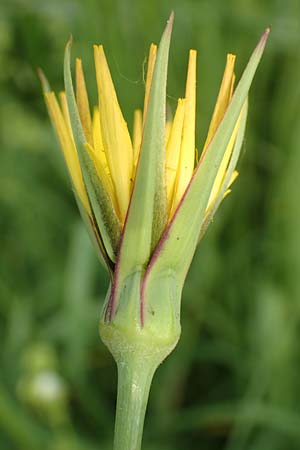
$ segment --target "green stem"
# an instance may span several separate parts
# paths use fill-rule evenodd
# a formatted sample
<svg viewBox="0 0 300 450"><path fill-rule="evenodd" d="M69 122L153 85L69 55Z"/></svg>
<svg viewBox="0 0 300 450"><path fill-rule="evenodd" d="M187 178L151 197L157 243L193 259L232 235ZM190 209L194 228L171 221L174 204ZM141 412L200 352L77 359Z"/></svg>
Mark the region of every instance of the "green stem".
<svg viewBox="0 0 300 450"><path fill-rule="evenodd" d="M116 413L114 450L140 450L142 438L144 421L145 415L152 379L157 366L156 360L154 364L153 358L147 359L137 355L132 356L118 363L118 395Z"/></svg>

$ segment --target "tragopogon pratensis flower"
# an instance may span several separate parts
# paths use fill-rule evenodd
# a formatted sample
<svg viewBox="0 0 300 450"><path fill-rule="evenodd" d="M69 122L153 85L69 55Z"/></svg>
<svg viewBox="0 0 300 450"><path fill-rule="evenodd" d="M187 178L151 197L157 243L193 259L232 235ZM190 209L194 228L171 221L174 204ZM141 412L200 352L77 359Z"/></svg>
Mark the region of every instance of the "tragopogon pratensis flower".
<svg viewBox="0 0 300 450"><path fill-rule="evenodd" d="M195 139L196 105L196 50L190 50L184 96L179 99L173 120L166 116L166 89L169 47L173 22L172 14L158 46L150 44L143 110L135 110L133 132L131 137L119 105L103 47L94 45L94 54L98 95L98 103L91 113L81 60L76 58L75 74L76 86L74 91L70 69L70 41L66 47L64 68L65 90L59 94L59 100L50 89L45 77L41 75L48 110L64 155L79 208L101 258L109 272L111 281L100 324L100 334L117 361L120 378L131 378L137 386L146 371L149 388L154 370L176 345L180 334L180 307L182 287L196 247L222 200L229 192L238 174L236 168L245 130L248 91L264 49L269 30L265 32L253 53L239 83L235 89L235 55L228 54L223 77L204 146L198 159ZM123 435L122 439L116 437L116 448L129 449L140 446L127 446L125 436L136 433L129 422L125 425L122 408L131 414L129 396L124 407L121 386L119 393L116 434ZM139 428L143 426L143 413L141 423L133 425Z"/></svg>

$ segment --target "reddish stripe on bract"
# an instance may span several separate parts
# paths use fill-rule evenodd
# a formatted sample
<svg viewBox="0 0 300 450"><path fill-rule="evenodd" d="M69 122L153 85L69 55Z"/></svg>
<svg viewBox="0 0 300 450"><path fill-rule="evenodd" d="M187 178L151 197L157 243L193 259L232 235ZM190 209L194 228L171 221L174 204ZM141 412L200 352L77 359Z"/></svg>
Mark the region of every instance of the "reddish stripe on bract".
<svg viewBox="0 0 300 450"><path fill-rule="evenodd" d="M142 281L141 288L141 320L142 326L144 325L145 315L145 295L146 283L149 276L151 270L163 249L164 245L168 238L172 228L172 226L179 211L183 203L193 181L196 174L204 158L202 158L199 162L195 169L191 178L179 202L171 220L169 224L164 231L160 240L158 243L154 252L146 269L144 277ZM206 148L209 149L210 145Z"/></svg>

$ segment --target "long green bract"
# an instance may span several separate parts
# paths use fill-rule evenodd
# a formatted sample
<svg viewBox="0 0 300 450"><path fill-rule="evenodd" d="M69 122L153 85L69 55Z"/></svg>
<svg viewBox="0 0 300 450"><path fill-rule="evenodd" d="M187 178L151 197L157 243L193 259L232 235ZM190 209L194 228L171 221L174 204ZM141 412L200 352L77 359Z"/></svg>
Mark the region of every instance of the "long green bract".
<svg viewBox="0 0 300 450"><path fill-rule="evenodd" d="M76 102L72 80L70 65L70 57L71 39L66 46L64 64L64 77L66 94L72 129L77 150L84 181L93 212L95 216L107 255L104 255L104 259L109 258L112 262L116 262L116 255L121 233L121 226L114 209L111 199L103 186L97 174L94 164L85 147L87 143L83 130Z"/></svg>
<svg viewBox="0 0 300 450"><path fill-rule="evenodd" d="M176 273L178 282L183 285L186 275L196 248L201 227L214 181L240 113L245 102L255 73L263 52L268 34L268 29L262 37L251 57L239 83L226 113L217 130L215 135L204 156L200 161L195 171L191 181L180 203L170 224L161 239L150 262L145 275L142 288L143 292L142 302L147 304L147 297L148 285L156 280L161 272L171 269Z"/></svg>
<svg viewBox="0 0 300 450"><path fill-rule="evenodd" d="M114 315L118 295L124 281L129 274L145 270L154 247L157 243L166 225L167 212L166 191L164 179L165 163L165 135L166 113L166 91L168 59L173 20L173 13L170 18L160 41L154 70L141 148L133 191L120 245L120 249L116 266L114 286L112 288L112 292L110 308L110 319Z"/></svg>
<svg viewBox="0 0 300 450"><path fill-rule="evenodd" d="M93 222L94 218L90 217L78 195L71 176L69 177L72 185L73 191L78 207L80 213L84 223L88 231L91 240L97 250L97 254L100 261L106 269L108 269L111 276L112 277L113 266L112 262L108 256L103 243L99 230L95 228ZM44 94L51 92L51 89L48 81L42 70L39 67L38 72L38 76L39 76ZM48 108L49 116L51 117L50 112ZM53 125L54 129L55 127L54 123ZM68 171L69 175L71 173Z"/></svg>

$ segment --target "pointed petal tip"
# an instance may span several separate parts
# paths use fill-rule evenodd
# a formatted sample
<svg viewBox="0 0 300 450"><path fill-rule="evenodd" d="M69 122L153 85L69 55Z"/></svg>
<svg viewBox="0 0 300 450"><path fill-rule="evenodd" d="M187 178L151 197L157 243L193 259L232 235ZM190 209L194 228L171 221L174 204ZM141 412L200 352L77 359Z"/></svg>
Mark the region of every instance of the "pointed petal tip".
<svg viewBox="0 0 300 450"><path fill-rule="evenodd" d="M269 34L271 30L270 27L267 27L264 32L262 36L262 39L266 40L267 39Z"/></svg>
<svg viewBox="0 0 300 450"><path fill-rule="evenodd" d="M43 71L39 66L36 70L38 76L41 81L42 81L42 78L43 80L45 76Z"/></svg>
<svg viewBox="0 0 300 450"><path fill-rule="evenodd" d="M96 57L98 53L98 45L96 44L93 45L94 58L96 58Z"/></svg>
<svg viewBox="0 0 300 450"><path fill-rule="evenodd" d="M227 56L227 60L230 61L235 62L236 58L236 54L230 53L228 53Z"/></svg>
<svg viewBox="0 0 300 450"><path fill-rule="evenodd" d="M70 52L71 50L71 49L73 42L73 37L71 33L70 35L65 48L65 52Z"/></svg>
<svg viewBox="0 0 300 450"><path fill-rule="evenodd" d="M99 54L104 55L104 48L102 44L95 44L93 45L94 53L95 54Z"/></svg>
<svg viewBox="0 0 300 450"><path fill-rule="evenodd" d="M165 32L169 32L171 34L173 26L174 20L174 11L172 10L170 15L167 21L167 26L166 24Z"/></svg>
<svg viewBox="0 0 300 450"><path fill-rule="evenodd" d="M46 77L42 69L38 67L37 70L37 75L39 79L42 86L43 93L46 94L50 92L51 90L50 85L47 78Z"/></svg>
<svg viewBox="0 0 300 450"><path fill-rule="evenodd" d="M267 27L262 35L258 45L260 47L264 47L268 38L270 31L270 27Z"/></svg>
<svg viewBox="0 0 300 450"><path fill-rule="evenodd" d="M68 65L70 65L71 55L71 49L73 41L73 38L71 33L68 41L65 47L64 59L65 57L65 66Z"/></svg>
<svg viewBox="0 0 300 450"><path fill-rule="evenodd" d="M172 10L171 12L167 23L171 25L172 27L174 20L174 11Z"/></svg>

